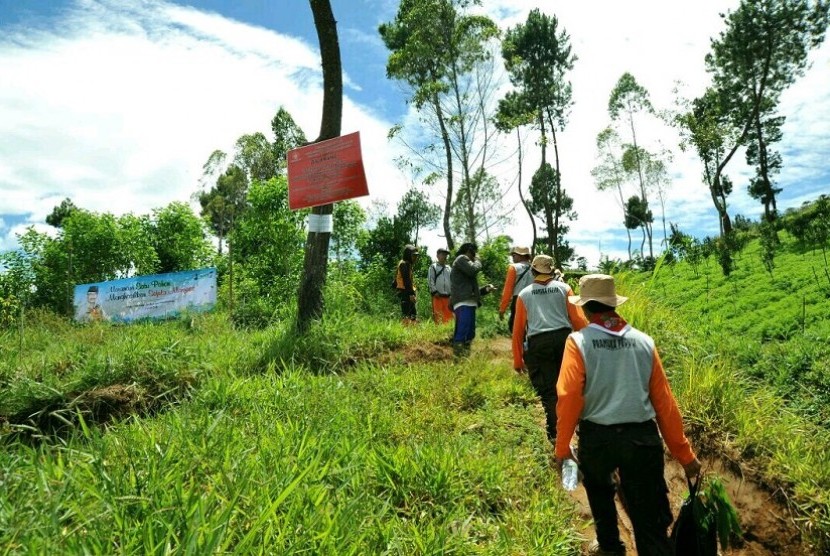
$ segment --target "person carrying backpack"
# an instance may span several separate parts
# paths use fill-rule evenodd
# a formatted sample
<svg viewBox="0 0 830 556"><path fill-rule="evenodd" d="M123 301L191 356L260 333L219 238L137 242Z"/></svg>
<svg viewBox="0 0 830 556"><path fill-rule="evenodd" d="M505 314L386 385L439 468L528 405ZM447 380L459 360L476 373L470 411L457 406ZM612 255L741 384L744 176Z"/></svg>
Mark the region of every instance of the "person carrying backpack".
<svg viewBox="0 0 830 556"><path fill-rule="evenodd" d="M683 467L687 478L700 474L701 465L684 433L682 418L667 379L653 339L627 323L615 309L628 299L616 294L614 278L603 274L589 274L580 279L580 294L569 298L572 303L581 307L589 323L585 328L568 336L557 386L557 436L555 454L560 471L565 458L576 459L570 447L572 437L578 426L579 444L579 465L595 525L597 541L590 554L607 555L624 555L625 547L620 539L615 502L615 485L611 474L619 472L621 490L633 526L637 552L642 555L671 556L673 551L667 532L672 519L664 476L663 442Z"/></svg>

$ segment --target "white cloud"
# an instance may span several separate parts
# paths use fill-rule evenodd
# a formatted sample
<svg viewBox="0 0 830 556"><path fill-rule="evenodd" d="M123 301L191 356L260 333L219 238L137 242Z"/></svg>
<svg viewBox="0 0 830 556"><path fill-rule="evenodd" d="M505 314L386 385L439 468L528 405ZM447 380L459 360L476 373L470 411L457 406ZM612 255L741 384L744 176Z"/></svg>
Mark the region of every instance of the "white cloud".
<svg viewBox="0 0 830 556"><path fill-rule="evenodd" d="M153 0L77 0L52 29L10 28L0 38L0 138L0 212L10 224L0 230L0 249L13 247L21 218L27 223L42 223L54 206L68 196L78 205L96 211L144 213L175 200L188 201L198 185L202 165L215 148L231 151L235 138L258 130L270 135L270 119L282 104L311 138L316 137L320 124L322 97L319 54L315 45L298 38L231 20L221 15ZM689 97L700 94L708 80L703 62L710 40L723 26L718 14L737 5L737 0L666 2L658 0L595 3L530 0L488 0L483 7L505 28L522 22L533 6L559 18L579 58L571 75L575 102L566 130L559 137L564 184L579 216L567 238L594 264L601 253L624 258L627 240L615 194L596 192L590 170L595 165L595 135L608 124L607 99L618 78L628 70L648 90L657 109L671 108L676 80L685 83ZM785 167L780 177L783 205L794 206L810 196L804 190L829 190L825 157L830 145L826 122L830 119L830 43L813 53L813 67L782 98L781 113L788 117L781 146ZM391 124L349 96L362 85L346 76L342 133L360 131L371 198L385 200L393 208L409 182L394 165L395 156L407 153L402 146L385 138ZM642 143L674 150L671 172L675 177L667 196L667 219L701 235L717 233L717 221L708 192L701 182L699 162L693 154L678 152L676 132L655 121L642 123ZM737 186L730 199L732 212L756 217L762 208L745 193L745 178L751 174L739 152L727 170ZM371 29L344 28L344 36L369 48L381 48L375 23ZM517 206L513 225L505 230L519 243L531 241L525 213ZM539 160L531 139L526 145L523 178L525 189ZM364 8L394 15L397 3L388 0L366 0ZM515 182L514 161L497 168L501 184ZM384 67L370 68L361 79L385 80ZM434 232L425 241L432 250L444 241ZM513 185L506 204L515 206L519 198ZM661 223L655 221L655 239L662 239ZM411 111L405 121L411 127L418 115ZM505 153L515 148L512 137L506 139Z"/></svg>
<svg viewBox="0 0 830 556"><path fill-rule="evenodd" d="M0 89L0 214L23 216L40 223L59 201L70 196L76 205L96 211L144 213L173 201L188 201L198 186L202 165L215 148L231 151L236 137L259 130L270 136L270 120L282 104L312 139L319 128L322 100L322 80L318 50L296 38L229 20L219 15L156 1L134 2L83 0L74 5L57 27L49 30L16 29L0 38L0 73L8 85ZM345 97L343 132L361 130L365 150L373 153L372 164L366 164L372 184L389 184L402 179L389 158L377 155L387 152L385 137L389 125ZM2 241L4 247L14 246L13 229Z"/></svg>
<svg viewBox="0 0 830 556"><path fill-rule="evenodd" d="M737 0L709 0L679 3L654 0L596 3L529 0L488 0L481 9L497 20L502 29L524 22L530 10L537 7L544 13L557 15L560 27L568 31L577 61L569 77L573 85L574 104L566 130L558 135L563 182L579 216L567 237L579 253L595 264L601 253L625 259L627 239L618 200L612 192L597 193L590 171L595 164L595 135L611 122L607 109L609 94L623 72L630 72L648 91L656 110L673 109L675 101L673 90L679 82L685 84L686 97L700 96L709 82L703 61L712 39L724 28L719 14L737 6ZM786 159L779 183L784 188L779 209L797 205L816 194L802 193L807 180L824 179L824 190L830 190L830 178L825 159L830 149L830 133L826 124L830 115L830 46L827 42L810 56L815 61L809 72L783 95L780 113L788 117L780 149ZM699 236L718 234L718 220L708 191L701 179L701 164L694 154L679 151L677 133L658 120L638 122L638 140L649 149L668 148L674 153L670 171L674 178L666 198L666 219ZM746 164L741 150L726 169L736 186L729 200L729 212L757 218L763 207L746 193L746 182L753 172ZM519 243L529 243L532 234L522 211L507 232ZM654 233L656 250L663 236L659 203L655 194L650 205L655 216ZM539 163L538 150L531 146L524 165L525 185ZM633 231L635 249L639 249L640 231ZM634 194L633 186L626 196Z"/></svg>

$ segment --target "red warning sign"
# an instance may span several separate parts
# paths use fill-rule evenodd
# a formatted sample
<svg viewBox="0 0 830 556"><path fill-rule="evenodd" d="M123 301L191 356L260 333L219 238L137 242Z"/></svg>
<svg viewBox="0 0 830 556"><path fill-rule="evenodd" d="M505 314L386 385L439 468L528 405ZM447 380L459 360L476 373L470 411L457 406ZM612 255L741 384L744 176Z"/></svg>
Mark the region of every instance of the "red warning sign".
<svg viewBox="0 0 830 556"><path fill-rule="evenodd" d="M361 155L359 131L351 134L293 149L287 153L289 206L293 210L327 204L346 199L368 195L368 187Z"/></svg>

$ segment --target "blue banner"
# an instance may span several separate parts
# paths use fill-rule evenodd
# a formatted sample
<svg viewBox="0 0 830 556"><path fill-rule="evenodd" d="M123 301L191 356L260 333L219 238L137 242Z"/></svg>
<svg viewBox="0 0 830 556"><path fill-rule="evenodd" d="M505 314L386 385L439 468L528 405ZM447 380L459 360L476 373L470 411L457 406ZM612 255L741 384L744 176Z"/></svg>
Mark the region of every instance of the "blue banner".
<svg viewBox="0 0 830 556"><path fill-rule="evenodd" d="M211 267L203 269L137 277L75 286L73 299L75 320L79 322L108 321L125 323L140 320L157 320L173 318L185 313L203 312L212 308L216 302L216 269Z"/></svg>

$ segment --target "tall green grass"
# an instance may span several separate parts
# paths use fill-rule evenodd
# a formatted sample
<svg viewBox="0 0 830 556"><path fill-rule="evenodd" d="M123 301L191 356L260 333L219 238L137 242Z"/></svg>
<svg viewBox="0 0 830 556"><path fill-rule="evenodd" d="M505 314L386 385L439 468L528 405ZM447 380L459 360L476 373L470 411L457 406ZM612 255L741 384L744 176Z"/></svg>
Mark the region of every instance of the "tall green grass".
<svg viewBox="0 0 830 556"><path fill-rule="evenodd" d="M235 331L223 314L201 315L188 320L118 326L100 323L79 327L47 313L32 313L24 329L22 351L15 330L0 332L0 415L0 419L15 424L30 424L43 429L60 428L75 421L78 413L97 420L126 413L154 411L168 403L185 398L203 379L228 369L252 367L262 348L266 332L240 333Z"/></svg>
<svg viewBox="0 0 830 556"><path fill-rule="evenodd" d="M735 350L741 341L754 345L750 331L734 336L732 331L748 325L740 312L730 319L707 303L703 318L708 320L704 327L699 311L701 300L694 297L694 288L682 279L681 269L675 268L671 287L679 291L686 287L688 305L681 305L678 300L663 293L667 278L656 287L653 279L634 274L622 276L624 293L633 299L620 309L626 318L655 337L685 420L700 451L715 454L739 463L743 472L782 495L793 510L805 535L814 543L818 552L830 550L830 443L830 430L781 393L772 376L758 376L757 369L747 368L743 361L743 350ZM797 349L800 343L787 343L788 349ZM814 322L813 326L821 332L824 323ZM734 301L741 303L739 295Z"/></svg>
<svg viewBox="0 0 830 556"><path fill-rule="evenodd" d="M484 359L474 359L460 367L442 363L385 367L360 362L347 374L310 374L294 365L273 363L266 373L241 376L233 372L206 378L188 402L155 418L125 420L105 429L84 426L61 442L33 445L14 443L0 455L0 474L5 488L0 496L0 548L5 553L130 554L134 553L395 554L577 554L580 540L573 531L573 510L549 465L549 447L539 424L534 395L526 383L506 368L496 368Z"/></svg>

